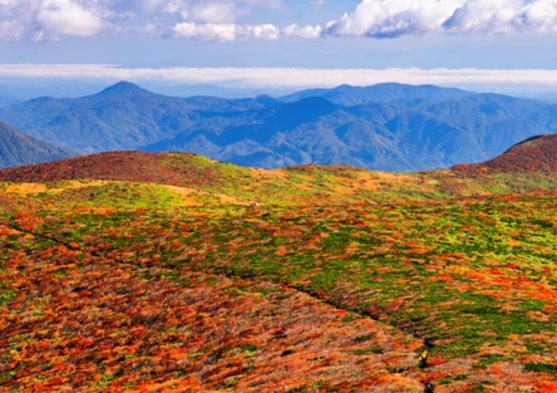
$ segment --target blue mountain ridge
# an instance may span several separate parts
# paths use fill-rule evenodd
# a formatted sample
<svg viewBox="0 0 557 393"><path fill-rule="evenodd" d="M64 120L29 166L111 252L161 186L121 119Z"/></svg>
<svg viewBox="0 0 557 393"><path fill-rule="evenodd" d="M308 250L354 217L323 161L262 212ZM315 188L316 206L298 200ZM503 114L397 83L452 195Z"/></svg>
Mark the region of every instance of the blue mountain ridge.
<svg viewBox="0 0 557 393"><path fill-rule="evenodd" d="M303 164L343 164L385 171L413 171L449 167L457 164L484 161L500 154L515 144L532 136L557 132L557 106L539 101L494 94L482 94L428 85L416 86L391 83L365 87L340 86L333 89L313 89L278 98L267 96L243 99L228 99L202 96L182 98L159 95L127 82L121 82L95 95L74 99L39 98L0 109L0 120L43 140L83 154L117 150L170 151L188 151L219 160L247 166L270 168Z"/></svg>

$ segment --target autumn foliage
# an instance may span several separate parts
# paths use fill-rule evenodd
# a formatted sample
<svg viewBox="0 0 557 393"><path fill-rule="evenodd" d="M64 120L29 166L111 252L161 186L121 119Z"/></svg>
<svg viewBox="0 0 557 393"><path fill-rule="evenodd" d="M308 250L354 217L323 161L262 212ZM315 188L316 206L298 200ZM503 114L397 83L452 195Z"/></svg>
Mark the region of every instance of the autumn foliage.
<svg viewBox="0 0 557 393"><path fill-rule="evenodd" d="M533 172L557 173L557 135L552 134L550 135L542 135L531 138L514 146L503 154L491 160L478 164L458 165L453 168L457 171L469 174L494 173Z"/></svg>
<svg viewBox="0 0 557 393"><path fill-rule="evenodd" d="M557 312L557 270L555 265L557 232L557 194L548 192L502 193L448 196L432 189L431 179L450 182L451 187L474 178L452 178L458 172L393 176L342 167L295 167L277 173L225 167L188 155L189 164L180 168L184 155L146 155L126 152L67 162L0 172L4 179L45 182L34 187L0 184L0 392L369 392L423 392L427 382L438 392L557 392L556 334ZM153 198L163 195L154 185L133 186L145 182L189 187L200 179L197 198L206 197L205 205L158 204L139 208L116 200L132 193L151 193ZM263 191L273 185L284 192L280 199L266 199ZM58 183L87 176L106 183ZM261 204L244 204L252 195L259 195ZM107 164L95 170L87 161ZM86 199L92 193L107 199ZM218 190L221 199L209 199ZM302 184L302 193L291 191Z"/></svg>

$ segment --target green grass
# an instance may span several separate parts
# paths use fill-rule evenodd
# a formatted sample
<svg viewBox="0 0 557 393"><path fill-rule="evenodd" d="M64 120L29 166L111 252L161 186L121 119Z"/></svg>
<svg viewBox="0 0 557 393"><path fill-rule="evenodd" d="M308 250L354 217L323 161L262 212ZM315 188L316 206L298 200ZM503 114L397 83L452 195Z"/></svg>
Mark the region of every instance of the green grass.
<svg viewBox="0 0 557 393"><path fill-rule="evenodd" d="M18 292L15 290L5 290L3 289L1 283L0 286L0 311L4 308L16 297Z"/></svg>
<svg viewBox="0 0 557 393"><path fill-rule="evenodd" d="M525 367L527 371L549 373L547 374L557 375L557 365L542 363L527 363Z"/></svg>
<svg viewBox="0 0 557 393"><path fill-rule="evenodd" d="M67 188L61 191L47 191L38 194L38 198L45 200L53 200L57 206L68 206L75 205L91 207L102 207L123 209L136 208L157 208L164 209L180 207L184 204L184 200L180 195L161 185L136 183L118 182L109 182L105 184L94 186L87 186L79 188Z"/></svg>

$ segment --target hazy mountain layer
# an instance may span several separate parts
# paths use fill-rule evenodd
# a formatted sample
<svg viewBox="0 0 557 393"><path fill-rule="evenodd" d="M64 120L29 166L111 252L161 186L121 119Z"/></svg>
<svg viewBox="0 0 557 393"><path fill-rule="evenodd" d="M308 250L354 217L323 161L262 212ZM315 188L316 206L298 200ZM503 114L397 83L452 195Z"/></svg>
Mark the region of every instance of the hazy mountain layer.
<svg viewBox="0 0 557 393"><path fill-rule="evenodd" d="M172 138L144 147L145 151L192 151L220 160L244 165L269 168L291 165L316 163L323 164L343 164L385 171L410 171L441 168L463 163L484 161L501 153L514 144L531 136L557 131L552 116L557 116L557 106L551 106L535 101L490 94L475 94L462 98L433 103L425 102L410 108L403 100L389 103L371 103L350 107L336 105L322 98L314 97L291 103L207 119L202 124L196 125Z"/></svg>
<svg viewBox="0 0 557 393"><path fill-rule="evenodd" d="M442 88L431 85L414 86L395 83L384 83L366 87L355 87L348 85L342 85L336 88L330 89L310 89L295 93L281 98L284 102L293 102L310 97L322 97L336 104L349 106L365 104L370 102L383 103L401 100L417 103L421 101L426 101L431 102L462 98L473 93L462 90L450 88Z"/></svg>

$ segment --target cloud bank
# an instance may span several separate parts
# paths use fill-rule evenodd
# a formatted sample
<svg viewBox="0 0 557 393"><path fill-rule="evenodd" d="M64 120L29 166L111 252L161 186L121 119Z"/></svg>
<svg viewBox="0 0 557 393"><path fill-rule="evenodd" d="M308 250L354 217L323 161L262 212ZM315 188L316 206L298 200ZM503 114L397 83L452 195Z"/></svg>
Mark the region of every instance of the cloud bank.
<svg viewBox="0 0 557 393"><path fill-rule="evenodd" d="M93 80L111 82L126 80L140 83L144 81L156 81L180 84L203 84L239 88L256 88L297 89L317 87L333 87L343 84L363 86L387 82L393 82L413 84L432 84L448 86L485 85L521 85L551 87L557 87L557 70L496 70L474 69L440 69L396 68L379 70L373 69L317 69L295 68L141 68L123 68L112 65L47 65L14 64L10 65L0 65L0 78L64 79L69 80Z"/></svg>
<svg viewBox="0 0 557 393"><path fill-rule="evenodd" d="M57 40L72 36L89 37L101 34L133 34L169 36L201 40L231 41L242 38L276 39L282 36L312 39L328 36L362 36L378 38L392 38L404 35L454 34L557 34L557 0L363 0L355 9L336 20L314 26L299 26L290 22L281 27L271 23L249 24L241 23L242 18L254 15L261 10L279 10L287 8L283 0L0 0L0 40ZM325 2L313 1L316 6Z"/></svg>

